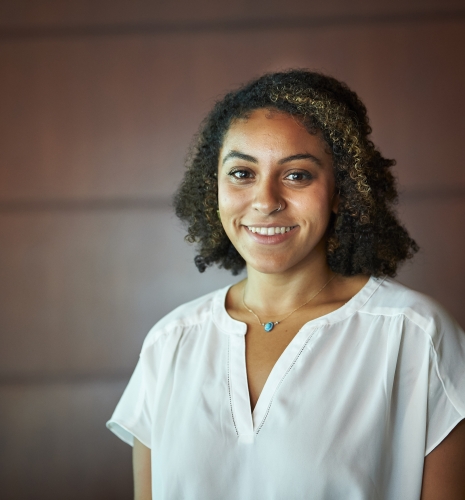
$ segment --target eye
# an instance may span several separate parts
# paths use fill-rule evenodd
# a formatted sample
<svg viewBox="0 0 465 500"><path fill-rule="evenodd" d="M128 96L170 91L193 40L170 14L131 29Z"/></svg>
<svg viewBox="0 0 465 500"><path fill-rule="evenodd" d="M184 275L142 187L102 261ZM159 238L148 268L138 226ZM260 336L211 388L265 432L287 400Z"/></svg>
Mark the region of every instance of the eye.
<svg viewBox="0 0 465 500"><path fill-rule="evenodd" d="M251 172L247 170L239 169L234 169L229 172L228 171L228 175L234 178L239 180L251 178L252 176Z"/></svg>
<svg viewBox="0 0 465 500"><path fill-rule="evenodd" d="M285 179L287 179L293 181L305 181L312 180L313 178L312 174L311 174L307 171L296 171L290 173L286 175Z"/></svg>

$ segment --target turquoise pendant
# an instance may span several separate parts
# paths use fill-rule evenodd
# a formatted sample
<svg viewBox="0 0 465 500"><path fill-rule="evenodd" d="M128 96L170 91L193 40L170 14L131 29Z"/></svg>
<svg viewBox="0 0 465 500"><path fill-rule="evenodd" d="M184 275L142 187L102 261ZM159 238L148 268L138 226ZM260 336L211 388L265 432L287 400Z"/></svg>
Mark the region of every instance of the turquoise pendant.
<svg viewBox="0 0 465 500"><path fill-rule="evenodd" d="M273 322L269 322L265 324L264 325L264 330L268 332L269 332L274 328L274 324Z"/></svg>

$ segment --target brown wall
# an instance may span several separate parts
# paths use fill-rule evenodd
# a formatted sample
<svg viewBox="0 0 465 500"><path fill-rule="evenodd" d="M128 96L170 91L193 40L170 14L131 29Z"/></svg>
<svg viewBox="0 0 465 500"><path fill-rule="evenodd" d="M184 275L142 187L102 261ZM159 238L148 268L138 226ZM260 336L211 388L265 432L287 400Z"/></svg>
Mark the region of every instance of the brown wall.
<svg viewBox="0 0 465 500"><path fill-rule="evenodd" d="M37 1L5 0L0 5L0 486L4 499L125 499L131 496L130 449L103 427L136 362L141 343L149 327L175 305L232 281L227 273L211 269L201 276L192 264L193 250L183 243L183 233L170 211L170 197L181 177L187 145L199 122L219 94L264 71L303 66L324 70L348 82L366 102L372 119L374 139L386 156L396 158L401 194L399 212L423 252L401 272L398 279L439 299L465 326L465 273L462 256L465 251L465 170L462 159L465 124L465 1L440 0L343 1L265 0L152 2L148 0Z"/></svg>

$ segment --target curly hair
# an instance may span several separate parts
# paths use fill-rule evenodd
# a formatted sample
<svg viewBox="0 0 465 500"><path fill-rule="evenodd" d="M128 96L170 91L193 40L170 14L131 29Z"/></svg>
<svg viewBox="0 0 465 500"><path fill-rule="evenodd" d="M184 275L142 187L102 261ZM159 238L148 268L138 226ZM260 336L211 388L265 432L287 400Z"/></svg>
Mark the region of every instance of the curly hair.
<svg viewBox="0 0 465 500"><path fill-rule="evenodd" d="M266 74L230 93L217 103L203 122L192 146L186 162L187 169L182 182L174 198L175 214L187 225L186 241L198 244L198 254L195 258L195 263L200 272L215 263L237 275L244 267L246 263L228 238L218 217L218 195L217 172L220 152L225 135L234 120L247 116L256 109L274 109L298 117L312 135L320 131L332 154L336 186L340 199L337 215L332 215L327 232L327 261L330 269L345 276L364 274L376 276L395 276L399 264L412 257L419 250L417 245L397 219L392 206L397 200L395 181L390 169L396 162L383 157L368 137L371 133L366 108L355 92L351 91L346 84L326 75L306 70L292 70L284 72Z"/></svg>

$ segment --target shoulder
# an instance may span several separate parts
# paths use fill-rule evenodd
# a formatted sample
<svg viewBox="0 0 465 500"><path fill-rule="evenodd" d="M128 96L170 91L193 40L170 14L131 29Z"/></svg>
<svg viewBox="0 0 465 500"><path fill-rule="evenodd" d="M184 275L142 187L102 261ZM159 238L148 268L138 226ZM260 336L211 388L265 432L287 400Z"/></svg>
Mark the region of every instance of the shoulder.
<svg viewBox="0 0 465 500"><path fill-rule="evenodd" d="M146 337L143 344L142 351L155 343L161 338L170 333L188 331L211 320L212 314L212 306L214 301L223 300L229 287L230 286L214 291L181 305L176 308L161 319L151 328Z"/></svg>
<svg viewBox="0 0 465 500"><path fill-rule="evenodd" d="M362 308L360 312L380 316L403 316L409 323L437 340L445 331L451 331L463 334L459 326L447 311L440 304L430 297L422 293L416 291L390 278L384 279L377 279L378 285L370 298Z"/></svg>

